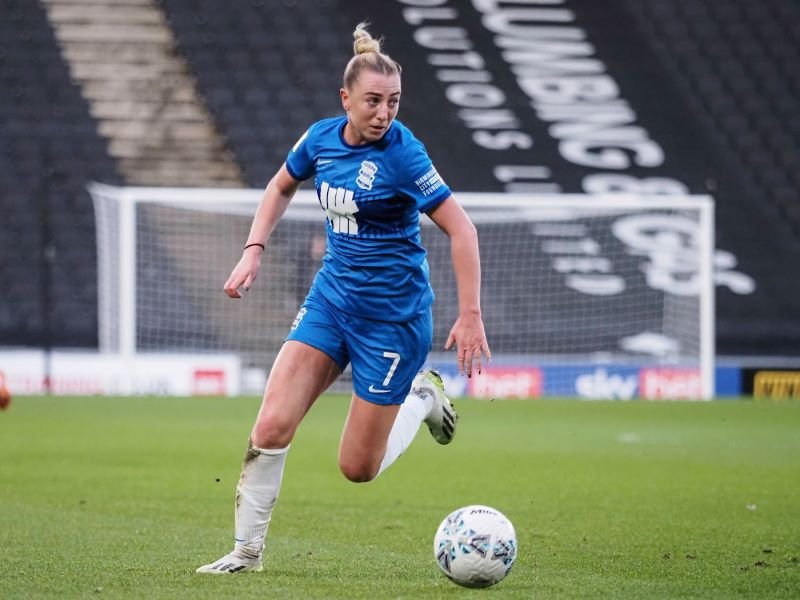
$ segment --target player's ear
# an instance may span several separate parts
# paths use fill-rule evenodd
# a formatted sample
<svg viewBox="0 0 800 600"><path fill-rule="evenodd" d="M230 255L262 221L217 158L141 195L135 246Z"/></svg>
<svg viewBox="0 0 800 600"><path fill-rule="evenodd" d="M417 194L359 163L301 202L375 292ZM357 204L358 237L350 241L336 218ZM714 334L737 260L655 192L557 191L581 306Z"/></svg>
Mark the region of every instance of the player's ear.
<svg viewBox="0 0 800 600"><path fill-rule="evenodd" d="M340 96L342 103L343 109L347 112L349 112L349 108L350 100L348 92L345 88L340 88Z"/></svg>

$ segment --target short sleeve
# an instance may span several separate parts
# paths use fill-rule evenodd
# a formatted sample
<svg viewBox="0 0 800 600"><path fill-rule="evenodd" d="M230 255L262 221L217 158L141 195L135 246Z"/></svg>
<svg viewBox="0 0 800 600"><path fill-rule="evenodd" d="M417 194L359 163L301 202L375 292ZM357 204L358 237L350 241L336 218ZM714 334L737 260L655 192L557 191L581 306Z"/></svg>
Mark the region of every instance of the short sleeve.
<svg viewBox="0 0 800 600"><path fill-rule="evenodd" d="M429 158L424 146L416 138L403 149L402 161L398 163L405 167L399 178L399 190L402 194L415 200L419 212L428 212L451 195L451 191L439 174Z"/></svg>
<svg viewBox="0 0 800 600"><path fill-rule="evenodd" d="M310 150L309 137L312 132L313 126L301 136L289 152L286 161L286 167L290 175L295 179L299 181L303 181L308 179L314 174L314 160Z"/></svg>

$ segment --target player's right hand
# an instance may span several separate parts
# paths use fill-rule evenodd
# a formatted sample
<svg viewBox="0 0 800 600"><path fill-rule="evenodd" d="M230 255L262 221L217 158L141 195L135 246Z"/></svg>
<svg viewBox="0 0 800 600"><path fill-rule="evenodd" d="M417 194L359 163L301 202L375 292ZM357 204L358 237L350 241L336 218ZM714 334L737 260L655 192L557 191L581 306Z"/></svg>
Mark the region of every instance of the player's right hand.
<svg viewBox="0 0 800 600"><path fill-rule="evenodd" d="M245 249L239 262L234 268L224 286L225 293L231 298L237 299L243 297L243 293L249 290L257 276L260 265L261 252L259 248Z"/></svg>

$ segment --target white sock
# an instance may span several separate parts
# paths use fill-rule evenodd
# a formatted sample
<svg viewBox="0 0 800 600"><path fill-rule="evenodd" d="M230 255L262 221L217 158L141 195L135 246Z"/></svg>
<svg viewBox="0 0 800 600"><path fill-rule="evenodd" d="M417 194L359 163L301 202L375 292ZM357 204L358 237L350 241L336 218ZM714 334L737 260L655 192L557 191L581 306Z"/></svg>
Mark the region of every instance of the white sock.
<svg viewBox="0 0 800 600"><path fill-rule="evenodd" d="M390 432L387 444L387 450L379 469L378 475L388 468L411 444L422 422L427 417L432 407L433 399L428 393L422 392L420 393L411 393L407 396L398 413L394 424Z"/></svg>
<svg viewBox="0 0 800 600"><path fill-rule="evenodd" d="M236 491L235 516L235 552L246 558L257 558L261 556L272 512L278 496L288 448L276 449L259 449L250 442Z"/></svg>

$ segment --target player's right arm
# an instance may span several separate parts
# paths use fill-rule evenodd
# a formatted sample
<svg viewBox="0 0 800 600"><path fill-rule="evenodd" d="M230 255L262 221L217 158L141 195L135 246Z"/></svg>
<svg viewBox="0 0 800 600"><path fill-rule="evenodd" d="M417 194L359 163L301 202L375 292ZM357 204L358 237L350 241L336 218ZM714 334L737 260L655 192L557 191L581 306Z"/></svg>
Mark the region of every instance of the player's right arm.
<svg viewBox="0 0 800 600"><path fill-rule="evenodd" d="M241 259L234 268L224 286L225 293L232 298L241 298L240 286L245 293L252 285L257 276L263 251L262 246L250 244L266 244L271 234L302 182L292 177L284 164L270 181L264 191L255 214L247 240Z"/></svg>

